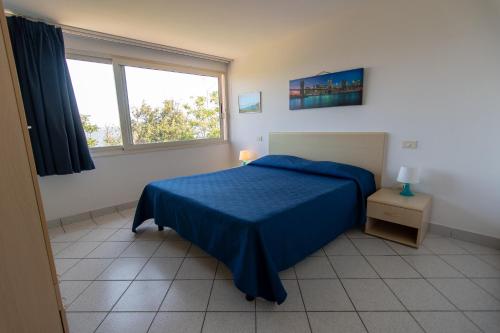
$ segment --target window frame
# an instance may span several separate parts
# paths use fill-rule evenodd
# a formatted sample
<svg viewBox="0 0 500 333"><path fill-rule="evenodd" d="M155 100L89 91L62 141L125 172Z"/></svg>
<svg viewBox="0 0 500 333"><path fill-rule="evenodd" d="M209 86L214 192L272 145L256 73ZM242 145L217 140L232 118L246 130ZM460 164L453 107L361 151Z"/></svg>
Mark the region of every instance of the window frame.
<svg viewBox="0 0 500 333"><path fill-rule="evenodd" d="M91 52L71 49L66 49L66 59L112 64L114 76L122 141L122 145L118 146L93 147L89 148L92 156L102 156L126 154L148 151L153 151L169 149L178 149L227 143L227 115L226 110L227 104L226 91L227 85L226 80L227 72L212 70L154 61ZM212 138L164 142L141 144L134 144L132 136L131 117L128 95L125 71L125 66L139 67L140 68L206 76L214 77L218 78L219 109L220 138Z"/></svg>

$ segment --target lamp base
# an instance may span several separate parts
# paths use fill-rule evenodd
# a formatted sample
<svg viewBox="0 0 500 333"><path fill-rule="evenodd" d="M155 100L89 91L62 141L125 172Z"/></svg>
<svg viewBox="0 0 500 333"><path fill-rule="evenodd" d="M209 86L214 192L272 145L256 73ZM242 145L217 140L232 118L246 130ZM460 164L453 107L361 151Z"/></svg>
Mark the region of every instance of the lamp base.
<svg viewBox="0 0 500 333"><path fill-rule="evenodd" d="M414 196L414 194L411 190L410 185L409 183L405 183L404 182L402 192L401 190L400 195L410 197L410 196Z"/></svg>

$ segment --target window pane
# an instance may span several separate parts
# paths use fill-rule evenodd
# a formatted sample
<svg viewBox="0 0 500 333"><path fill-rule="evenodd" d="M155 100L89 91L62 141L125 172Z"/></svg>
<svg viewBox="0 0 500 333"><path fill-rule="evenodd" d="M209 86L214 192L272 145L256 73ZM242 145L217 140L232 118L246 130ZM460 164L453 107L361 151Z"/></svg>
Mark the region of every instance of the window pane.
<svg viewBox="0 0 500 333"><path fill-rule="evenodd" d="M112 65L87 61L67 59L68 66L82 122L89 147L120 146L122 142L114 76Z"/></svg>
<svg viewBox="0 0 500 333"><path fill-rule="evenodd" d="M212 138L220 138L220 123L218 77L213 77L125 66L125 70L134 144L142 144Z"/></svg>

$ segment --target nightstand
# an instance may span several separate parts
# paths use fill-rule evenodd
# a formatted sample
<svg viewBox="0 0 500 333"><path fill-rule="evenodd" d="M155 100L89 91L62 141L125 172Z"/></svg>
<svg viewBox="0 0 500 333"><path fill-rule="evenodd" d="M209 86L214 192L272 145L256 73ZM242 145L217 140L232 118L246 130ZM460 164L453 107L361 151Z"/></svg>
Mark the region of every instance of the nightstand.
<svg viewBox="0 0 500 333"><path fill-rule="evenodd" d="M430 216L432 199L429 195L418 193L411 197L406 197L399 194L400 190L383 188L368 197L367 208L367 221L365 227L365 233L418 248L426 233Z"/></svg>

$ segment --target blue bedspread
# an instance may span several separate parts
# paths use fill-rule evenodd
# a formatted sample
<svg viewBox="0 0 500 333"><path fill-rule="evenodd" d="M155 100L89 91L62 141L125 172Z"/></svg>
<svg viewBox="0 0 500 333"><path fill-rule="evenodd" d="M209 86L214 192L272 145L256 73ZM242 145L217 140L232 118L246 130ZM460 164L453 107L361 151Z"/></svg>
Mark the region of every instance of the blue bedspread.
<svg viewBox="0 0 500 333"><path fill-rule="evenodd" d="M268 155L245 166L212 173L152 182L146 186L139 201L133 225L133 232L145 220L154 218L157 225L169 227L227 265L232 272L235 285L248 295L282 303L287 296L279 277L279 271L287 269L328 243L348 228L365 222L365 199L376 190L373 174L361 168L332 162L314 162L291 156Z"/></svg>

